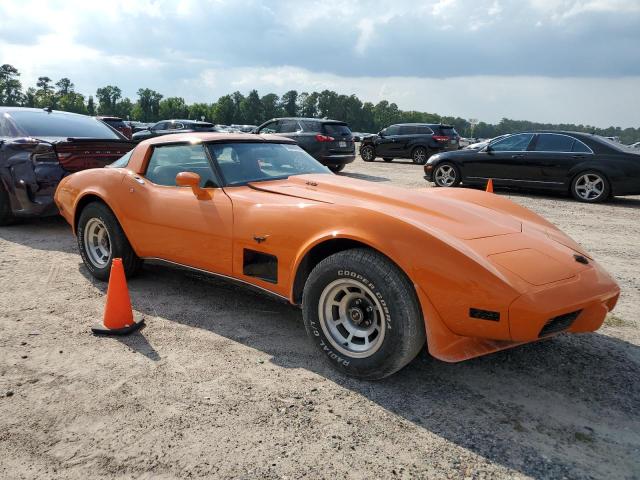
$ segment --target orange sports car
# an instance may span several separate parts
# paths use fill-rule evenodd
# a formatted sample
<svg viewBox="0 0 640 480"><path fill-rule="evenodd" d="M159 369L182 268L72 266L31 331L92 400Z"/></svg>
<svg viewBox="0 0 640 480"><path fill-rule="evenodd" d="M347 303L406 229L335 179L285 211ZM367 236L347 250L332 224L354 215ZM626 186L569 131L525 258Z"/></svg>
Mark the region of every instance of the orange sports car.
<svg viewBox="0 0 640 480"><path fill-rule="evenodd" d="M407 190L334 175L287 138L267 135L192 133L159 137L145 141L108 168L80 171L61 180L54 199L77 237L78 246L86 267L97 279L108 279L112 258L122 258L127 275L135 274L144 260L152 259L197 270L256 287L302 307L305 329L323 356L342 372L361 378L378 379L396 372L412 360L426 342L430 355L445 361L459 361L566 332L596 331L619 297L619 286L581 246L536 214L498 195L467 189Z"/></svg>

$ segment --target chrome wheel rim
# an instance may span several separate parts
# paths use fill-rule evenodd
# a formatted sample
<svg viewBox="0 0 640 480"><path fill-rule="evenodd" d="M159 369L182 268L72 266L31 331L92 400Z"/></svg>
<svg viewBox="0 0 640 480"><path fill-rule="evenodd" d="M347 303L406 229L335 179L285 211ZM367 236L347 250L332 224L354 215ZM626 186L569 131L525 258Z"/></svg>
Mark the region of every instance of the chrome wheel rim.
<svg viewBox="0 0 640 480"><path fill-rule="evenodd" d="M452 166L448 165L442 165L437 168L435 175L435 180L437 184L444 187L448 187L452 186L456 179L456 171Z"/></svg>
<svg viewBox="0 0 640 480"><path fill-rule="evenodd" d="M320 324L325 336L334 348L344 355L353 358L362 358L369 357L378 351L384 340L386 329L385 315L380 301L368 287L357 281L350 279L339 279L332 282L325 287L320 298L318 310Z"/></svg>
<svg viewBox="0 0 640 480"><path fill-rule="evenodd" d="M575 187L576 194L583 200L594 200L600 197L604 192L605 186L604 179L596 174L590 173L582 175L576 180Z"/></svg>
<svg viewBox="0 0 640 480"><path fill-rule="evenodd" d="M365 147L362 151L362 158L367 161L372 160L373 156L373 153L371 148L369 147Z"/></svg>
<svg viewBox="0 0 640 480"><path fill-rule="evenodd" d="M426 152L422 149L418 149L414 152L414 156L413 159L415 163L423 164L426 160Z"/></svg>
<svg viewBox="0 0 640 480"><path fill-rule="evenodd" d="M84 244L86 253L93 265L99 268L104 268L108 263L111 257L111 242L108 230L102 221L97 218L92 218L87 223L84 230Z"/></svg>

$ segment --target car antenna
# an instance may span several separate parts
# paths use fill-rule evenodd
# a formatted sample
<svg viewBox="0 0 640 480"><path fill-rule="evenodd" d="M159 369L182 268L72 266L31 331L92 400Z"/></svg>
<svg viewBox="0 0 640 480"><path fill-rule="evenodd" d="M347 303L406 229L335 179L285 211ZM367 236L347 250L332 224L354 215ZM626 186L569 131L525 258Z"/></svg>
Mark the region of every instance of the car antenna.
<svg viewBox="0 0 640 480"><path fill-rule="evenodd" d="M48 113L51 113L52 112L52 108L49 106L45 107L42 109Z"/></svg>

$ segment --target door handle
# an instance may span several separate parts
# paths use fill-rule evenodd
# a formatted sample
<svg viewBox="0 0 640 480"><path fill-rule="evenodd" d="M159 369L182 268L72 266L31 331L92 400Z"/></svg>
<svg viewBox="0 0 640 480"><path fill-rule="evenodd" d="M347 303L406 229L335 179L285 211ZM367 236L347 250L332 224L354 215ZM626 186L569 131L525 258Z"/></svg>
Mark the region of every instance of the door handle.
<svg viewBox="0 0 640 480"><path fill-rule="evenodd" d="M585 156L583 155L573 155L572 158L579 159L585 158Z"/></svg>
<svg viewBox="0 0 640 480"><path fill-rule="evenodd" d="M524 158L524 155L522 154L514 154L516 155L512 155L511 158L516 159Z"/></svg>

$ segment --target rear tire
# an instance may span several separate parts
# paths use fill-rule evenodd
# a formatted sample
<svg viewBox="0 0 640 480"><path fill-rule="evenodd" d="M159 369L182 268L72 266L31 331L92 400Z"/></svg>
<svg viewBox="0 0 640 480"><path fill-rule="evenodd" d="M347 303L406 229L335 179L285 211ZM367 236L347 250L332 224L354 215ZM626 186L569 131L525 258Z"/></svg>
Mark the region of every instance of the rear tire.
<svg viewBox="0 0 640 480"><path fill-rule="evenodd" d="M587 170L576 175L572 181L571 186L571 194L576 200L587 203L598 203L607 200L611 195L611 188L609 182L603 173L593 170Z"/></svg>
<svg viewBox="0 0 640 480"><path fill-rule="evenodd" d="M113 258L121 258L127 278L134 275L139 271L143 261L135 254L115 215L105 204L98 202L93 202L85 206L80 215L77 228L77 241L81 256L87 269L96 279L104 281L108 280Z"/></svg>
<svg viewBox="0 0 640 480"><path fill-rule="evenodd" d="M423 165L427 162L428 158L428 152L426 148L424 147L416 147L412 152L412 159L414 164Z"/></svg>
<svg viewBox="0 0 640 480"><path fill-rule="evenodd" d="M357 248L336 253L319 262L312 271L304 286L302 307L305 327L310 339L332 366L346 375L369 380L381 379L398 371L410 362L425 345L425 329L420 307L412 284L403 272L382 254L366 248Z"/></svg>
<svg viewBox="0 0 640 480"><path fill-rule="evenodd" d="M345 168L345 164L340 164L342 165L332 165L327 167L332 171L332 172L337 173L341 171Z"/></svg>
<svg viewBox="0 0 640 480"><path fill-rule="evenodd" d="M3 226L13 224L16 220L16 219L12 212L8 194L5 189L1 181L0 182L0 226Z"/></svg>
<svg viewBox="0 0 640 480"><path fill-rule="evenodd" d="M374 147L370 145L367 145L360 148L360 155L363 161L367 162L371 162L375 160L376 156Z"/></svg>

